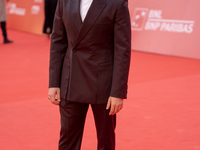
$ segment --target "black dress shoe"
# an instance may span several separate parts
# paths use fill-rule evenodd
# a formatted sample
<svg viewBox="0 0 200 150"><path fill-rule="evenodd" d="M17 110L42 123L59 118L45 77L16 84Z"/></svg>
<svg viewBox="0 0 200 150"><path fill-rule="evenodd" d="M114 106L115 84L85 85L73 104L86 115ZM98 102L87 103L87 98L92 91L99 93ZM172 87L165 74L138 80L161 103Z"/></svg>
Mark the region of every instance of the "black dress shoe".
<svg viewBox="0 0 200 150"><path fill-rule="evenodd" d="M7 39L5 39L4 42L4 44L8 43L12 43L14 42Z"/></svg>

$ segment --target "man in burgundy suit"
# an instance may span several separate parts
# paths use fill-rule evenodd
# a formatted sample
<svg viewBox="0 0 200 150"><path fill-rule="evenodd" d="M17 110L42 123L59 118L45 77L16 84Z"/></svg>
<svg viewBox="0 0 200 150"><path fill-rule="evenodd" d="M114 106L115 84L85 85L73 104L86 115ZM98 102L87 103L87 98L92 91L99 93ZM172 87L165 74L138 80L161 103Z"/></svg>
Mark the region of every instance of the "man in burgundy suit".
<svg viewBox="0 0 200 150"><path fill-rule="evenodd" d="M59 145L59 150L80 150L84 126L88 106L91 105L95 121L98 143L98 150L115 150L115 137L116 113L122 109L123 103L123 99L126 99L127 91L127 84L130 62L131 44L131 34L130 19L127 0L58 0L54 21L53 30L51 38L50 58L49 77L49 100L54 104L59 105L61 117L61 127Z"/></svg>

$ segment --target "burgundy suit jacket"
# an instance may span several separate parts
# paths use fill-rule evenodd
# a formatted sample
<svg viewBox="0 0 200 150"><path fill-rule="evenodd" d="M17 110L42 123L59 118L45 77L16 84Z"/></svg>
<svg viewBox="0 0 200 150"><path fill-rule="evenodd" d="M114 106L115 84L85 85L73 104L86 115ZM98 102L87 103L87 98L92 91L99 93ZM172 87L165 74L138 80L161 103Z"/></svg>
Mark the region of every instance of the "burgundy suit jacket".
<svg viewBox="0 0 200 150"><path fill-rule="evenodd" d="M127 0L93 0L91 6L83 23L82 22L80 16L80 4L79 0L58 0L58 2L54 20L53 30L51 38L50 58L49 77L49 87L60 87L62 99L66 99L70 101L95 104L106 104L110 95L111 96L125 99L127 94L127 83L130 63L131 41L131 32L130 19Z"/></svg>

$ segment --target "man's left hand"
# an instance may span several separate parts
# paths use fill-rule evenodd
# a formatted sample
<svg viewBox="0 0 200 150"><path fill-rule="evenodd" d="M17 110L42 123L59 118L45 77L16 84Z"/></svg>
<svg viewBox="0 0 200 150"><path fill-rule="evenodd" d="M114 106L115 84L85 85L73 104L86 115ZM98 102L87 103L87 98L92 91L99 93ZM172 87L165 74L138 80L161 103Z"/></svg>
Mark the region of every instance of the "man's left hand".
<svg viewBox="0 0 200 150"><path fill-rule="evenodd" d="M109 115L113 115L119 112L123 107L123 99L121 98L112 97L110 96L108 100L107 106L106 109L107 109L111 108L110 109Z"/></svg>

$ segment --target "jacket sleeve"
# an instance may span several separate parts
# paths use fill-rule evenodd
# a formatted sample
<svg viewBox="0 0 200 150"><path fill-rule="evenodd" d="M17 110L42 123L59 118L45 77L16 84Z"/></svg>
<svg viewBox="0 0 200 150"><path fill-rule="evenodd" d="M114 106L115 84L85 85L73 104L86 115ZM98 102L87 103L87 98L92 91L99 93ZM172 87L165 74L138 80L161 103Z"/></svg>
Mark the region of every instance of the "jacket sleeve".
<svg viewBox="0 0 200 150"><path fill-rule="evenodd" d="M119 7L117 11L115 19L114 32L114 58L113 77L111 91L110 96L126 99L124 98L127 98L127 85L129 70L130 63L131 49L131 32L130 17L128 7L128 2L125 0L124 0L120 6Z"/></svg>
<svg viewBox="0 0 200 150"><path fill-rule="evenodd" d="M53 27L51 39L50 54L49 74L49 87L60 87L60 82L61 78L62 68L64 57L66 53L67 47L68 47L67 36L64 24L63 25L62 14L62 0L58 0L56 11L55 13Z"/></svg>

